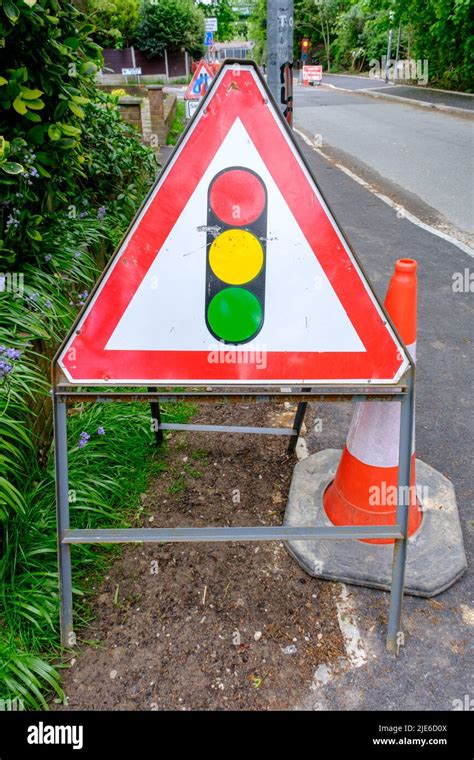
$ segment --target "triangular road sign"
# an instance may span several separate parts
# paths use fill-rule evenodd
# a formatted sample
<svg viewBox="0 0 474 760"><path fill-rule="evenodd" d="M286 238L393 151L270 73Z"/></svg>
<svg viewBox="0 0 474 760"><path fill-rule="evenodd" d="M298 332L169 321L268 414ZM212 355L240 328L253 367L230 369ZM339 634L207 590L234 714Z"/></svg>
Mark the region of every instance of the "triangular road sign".
<svg viewBox="0 0 474 760"><path fill-rule="evenodd" d="M184 97L187 100L198 100L205 94L206 94L214 77L214 73L206 61L201 60L198 65L187 88Z"/></svg>
<svg viewBox="0 0 474 760"><path fill-rule="evenodd" d="M327 206L285 122L253 63L225 63L97 286L58 355L58 362L69 382L77 384L147 385L200 384L297 385L395 383L409 366L407 355Z"/></svg>

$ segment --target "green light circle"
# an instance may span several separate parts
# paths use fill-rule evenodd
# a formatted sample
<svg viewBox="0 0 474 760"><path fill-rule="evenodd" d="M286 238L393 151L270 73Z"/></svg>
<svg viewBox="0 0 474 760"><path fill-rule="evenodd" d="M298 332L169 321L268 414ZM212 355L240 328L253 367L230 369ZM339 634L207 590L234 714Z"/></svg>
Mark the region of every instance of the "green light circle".
<svg viewBox="0 0 474 760"><path fill-rule="evenodd" d="M221 340L231 343L238 343L250 339L260 328L263 317L262 307L258 299L250 292L244 288L228 287L217 293L209 304L207 314L209 326L215 335Z"/></svg>

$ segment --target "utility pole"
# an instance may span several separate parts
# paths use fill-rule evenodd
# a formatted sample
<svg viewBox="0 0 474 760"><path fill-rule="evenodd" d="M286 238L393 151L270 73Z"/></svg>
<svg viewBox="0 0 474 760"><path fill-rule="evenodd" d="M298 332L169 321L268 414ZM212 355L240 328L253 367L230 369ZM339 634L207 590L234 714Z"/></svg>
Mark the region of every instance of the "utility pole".
<svg viewBox="0 0 474 760"><path fill-rule="evenodd" d="M392 26L394 15L394 11L389 11L390 26L388 40L387 51L387 55L385 67L385 82L388 83L389 79L388 73L391 62L391 57L392 43L393 33Z"/></svg>
<svg viewBox="0 0 474 760"><path fill-rule="evenodd" d="M275 99L288 122L292 127L293 113L293 96L292 92L293 78L293 0L267 0L267 79L269 87Z"/></svg>
<svg viewBox="0 0 474 760"><path fill-rule="evenodd" d="M395 58L395 67L394 71L396 80L398 73L398 62L400 50L401 32L401 23L399 23L397 39L396 53Z"/></svg>

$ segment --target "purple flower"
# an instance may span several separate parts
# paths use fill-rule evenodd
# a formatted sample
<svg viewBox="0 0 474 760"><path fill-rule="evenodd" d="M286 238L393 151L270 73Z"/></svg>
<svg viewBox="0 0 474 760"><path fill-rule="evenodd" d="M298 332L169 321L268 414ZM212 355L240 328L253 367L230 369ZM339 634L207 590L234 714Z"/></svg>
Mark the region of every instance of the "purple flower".
<svg viewBox="0 0 474 760"><path fill-rule="evenodd" d="M39 293L35 292L29 294L27 294L25 298L26 305L28 306L32 306L37 305L39 297Z"/></svg>
<svg viewBox="0 0 474 760"><path fill-rule="evenodd" d="M48 262L52 259L52 255L50 254L46 254L44 257L44 259L47 263Z"/></svg>
<svg viewBox="0 0 474 760"><path fill-rule="evenodd" d="M79 214L79 218L85 218L87 215L87 211L84 211Z"/></svg>
<svg viewBox="0 0 474 760"><path fill-rule="evenodd" d="M82 307L85 303L88 297L89 293L86 289L83 293L79 294L78 299L78 304Z"/></svg>
<svg viewBox="0 0 474 760"><path fill-rule="evenodd" d="M100 427L97 430L97 434L100 435L105 435L105 430L102 426L98 426Z"/></svg>
<svg viewBox="0 0 474 760"><path fill-rule="evenodd" d="M2 360L0 360L0 379L1 379L11 372L13 368L9 363L5 362Z"/></svg>
<svg viewBox="0 0 474 760"><path fill-rule="evenodd" d="M21 354L19 350L11 348L7 348L5 353L8 358L14 360L18 360Z"/></svg>
<svg viewBox="0 0 474 760"><path fill-rule="evenodd" d="M97 214L98 219L102 220L104 217L106 213L106 207L104 206L102 206L98 209Z"/></svg>
<svg viewBox="0 0 474 760"><path fill-rule="evenodd" d="M6 346L2 345L0 345L0 353L2 353L6 350Z"/></svg>
<svg viewBox="0 0 474 760"><path fill-rule="evenodd" d="M79 448L83 448L87 443L90 438L90 436L86 431L82 431L79 439L78 446Z"/></svg>

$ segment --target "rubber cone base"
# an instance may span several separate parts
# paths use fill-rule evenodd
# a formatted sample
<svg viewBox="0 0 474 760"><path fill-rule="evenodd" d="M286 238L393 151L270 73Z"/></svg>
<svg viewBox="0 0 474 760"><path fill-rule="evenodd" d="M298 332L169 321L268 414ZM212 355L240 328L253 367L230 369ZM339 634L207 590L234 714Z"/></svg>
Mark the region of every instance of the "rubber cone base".
<svg viewBox="0 0 474 760"><path fill-rule="evenodd" d="M454 488L450 480L417 458L416 463L418 493L422 503L423 517L421 526L408 542L405 582L405 592L416 596L431 597L445 590L461 577L467 566ZM393 545L368 543L356 540L285 541L287 550L303 569L312 576L386 590L390 590L393 553ZM341 450L327 449L303 459L295 466L283 524L290 526L332 526L323 506L323 494L334 478L341 456Z"/></svg>

